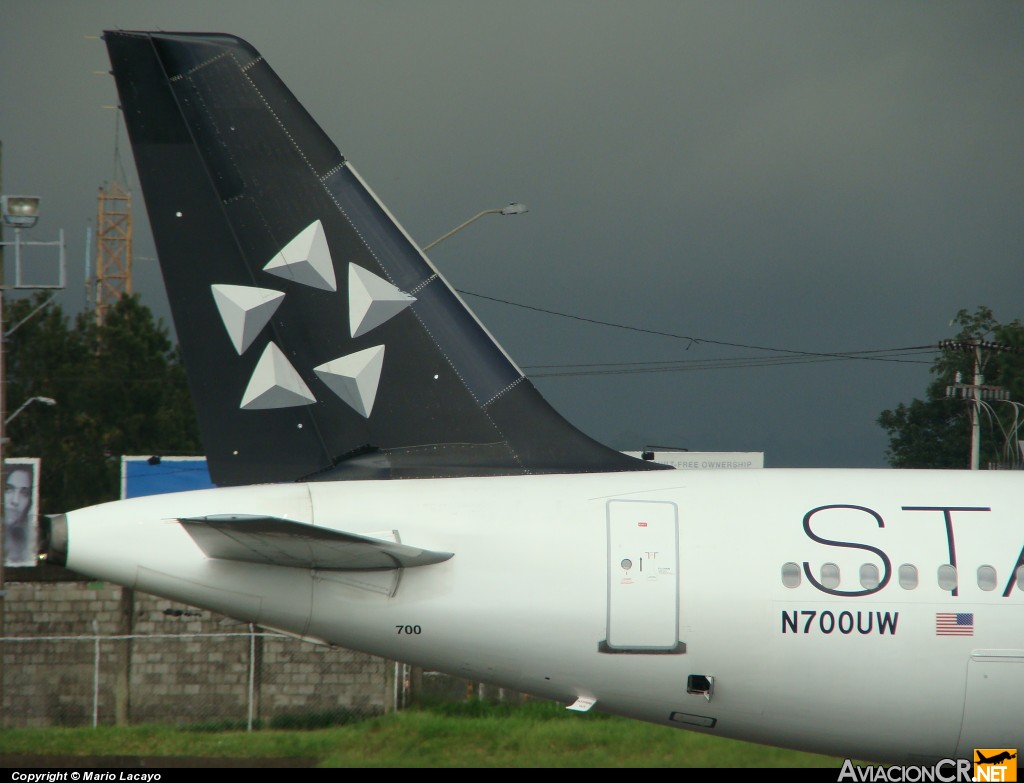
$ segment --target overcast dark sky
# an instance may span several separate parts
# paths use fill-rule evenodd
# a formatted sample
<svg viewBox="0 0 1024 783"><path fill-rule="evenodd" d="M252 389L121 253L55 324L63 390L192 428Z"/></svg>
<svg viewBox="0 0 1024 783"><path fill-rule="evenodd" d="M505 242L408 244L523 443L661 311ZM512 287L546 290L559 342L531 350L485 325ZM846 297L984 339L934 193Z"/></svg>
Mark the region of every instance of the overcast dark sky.
<svg viewBox="0 0 1024 783"><path fill-rule="evenodd" d="M931 345L954 334L949 322L959 309L988 305L1003 322L1024 316L1024 2L733 0L441 0L244 2L45 0L5 4L0 19L0 132L3 192L41 195L45 214L30 238L45 241L66 230L70 282L60 301L70 313L84 308L86 227L96 227L97 189L115 178L115 91L100 33L108 27L237 33L259 49L415 240L425 244L482 210L519 200L531 211L518 217L487 216L431 251L432 262L462 291L649 331L628 331L467 296L476 313L556 408L589 434L618 448L669 445L699 450L764 451L766 466L884 467L885 433L874 423L880 411L923 394L933 354L921 353L895 361L850 360L779 364L786 352L835 353ZM170 323L141 195L136 192L134 285L146 304ZM623 372L632 362L684 362L685 371ZM119 153L129 186L136 187L131 151L122 132ZM565 375L587 365L601 363L607 374ZM743 366L714 368L723 359Z"/></svg>

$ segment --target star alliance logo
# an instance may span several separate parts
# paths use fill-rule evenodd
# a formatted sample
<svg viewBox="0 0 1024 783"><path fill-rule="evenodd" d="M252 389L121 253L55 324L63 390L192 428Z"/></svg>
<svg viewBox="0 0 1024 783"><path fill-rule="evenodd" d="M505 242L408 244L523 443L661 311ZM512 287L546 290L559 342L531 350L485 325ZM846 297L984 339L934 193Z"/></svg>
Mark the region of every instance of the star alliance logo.
<svg viewBox="0 0 1024 783"><path fill-rule="evenodd" d="M275 289L214 283L210 290L230 340L239 357L249 348L283 302L285 294ZM274 409L314 404L316 397L280 348L271 340L259 359L240 402L242 410ZM385 345L378 345L330 360L312 369L318 378L336 395L364 418L369 418L375 399L384 362ZM334 265L321 221L317 220L297 235L263 267L264 271L302 285L332 292L338 291ZM349 332L352 339L366 334L394 317L416 300L376 274L351 262L348 269Z"/></svg>

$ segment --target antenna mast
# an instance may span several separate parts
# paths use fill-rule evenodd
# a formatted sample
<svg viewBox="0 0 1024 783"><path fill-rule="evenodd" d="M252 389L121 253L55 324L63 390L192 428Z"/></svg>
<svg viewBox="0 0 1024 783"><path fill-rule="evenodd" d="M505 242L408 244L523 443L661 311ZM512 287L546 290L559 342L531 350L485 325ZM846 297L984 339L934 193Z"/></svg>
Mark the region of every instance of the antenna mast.
<svg viewBox="0 0 1024 783"><path fill-rule="evenodd" d="M95 310L97 323L102 324L110 307L124 295L132 293L132 226L131 197L126 187L119 183L118 171L124 179L119 150L120 111L118 111L115 128L114 179L105 187L100 187L98 195L97 246Z"/></svg>

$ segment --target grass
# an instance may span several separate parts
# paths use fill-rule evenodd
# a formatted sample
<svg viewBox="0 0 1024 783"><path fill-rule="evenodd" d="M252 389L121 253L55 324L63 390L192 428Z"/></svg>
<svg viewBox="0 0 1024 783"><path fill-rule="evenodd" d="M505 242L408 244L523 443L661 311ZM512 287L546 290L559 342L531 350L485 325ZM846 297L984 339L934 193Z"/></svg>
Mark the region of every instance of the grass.
<svg viewBox="0 0 1024 783"><path fill-rule="evenodd" d="M409 709L340 726L302 730L269 728L251 732L233 729L217 731L180 727L150 726L83 728L19 728L0 731L0 766L5 755L28 754L39 756L198 756L213 759L296 759L296 765L312 758L319 767L410 768L616 768L717 767L754 768L841 767L842 759L764 747L600 714L575 714L552 702L530 702L519 705L470 702Z"/></svg>

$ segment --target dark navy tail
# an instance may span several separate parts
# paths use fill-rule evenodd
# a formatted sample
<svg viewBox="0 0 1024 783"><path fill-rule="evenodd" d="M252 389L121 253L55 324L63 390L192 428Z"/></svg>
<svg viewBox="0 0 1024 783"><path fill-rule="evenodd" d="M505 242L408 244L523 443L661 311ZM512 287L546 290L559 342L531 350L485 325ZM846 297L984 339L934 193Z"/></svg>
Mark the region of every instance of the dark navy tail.
<svg viewBox="0 0 1024 783"><path fill-rule="evenodd" d="M204 441L211 477L219 486L323 478L458 476L639 470L661 467L620 454L583 435L550 407L401 228L255 49L236 37L218 34L106 31L106 41Z"/></svg>

